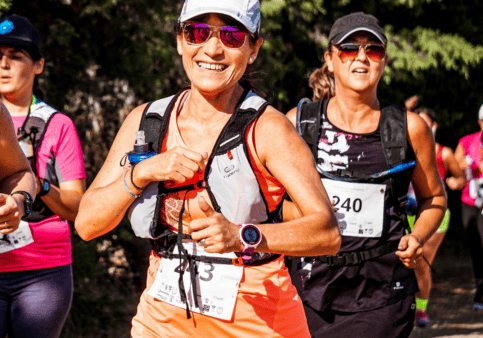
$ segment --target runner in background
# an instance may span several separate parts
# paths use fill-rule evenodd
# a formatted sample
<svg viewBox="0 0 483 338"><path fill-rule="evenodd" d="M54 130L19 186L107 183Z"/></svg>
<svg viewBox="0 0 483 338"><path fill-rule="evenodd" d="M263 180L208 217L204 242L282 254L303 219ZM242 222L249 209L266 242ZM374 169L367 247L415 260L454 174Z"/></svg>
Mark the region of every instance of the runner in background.
<svg viewBox="0 0 483 338"><path fill-rule="evenodd" d="M44 70L44 60L40 52L40 40L39 33L26 18L16 15L10 15L0 19L0 88L1 100L11 115L20 146L28 159L37 181L37 197L33 204L32 213L21 223L18 232L8 235L17 239L1 244L0 263L0 338L7 332L10 337L54 338L59 336L71 305L73 291L71 242L70 227L67 220L73 221L76 216L81 197L85 189L85 175L81 145L73 123L69 118L44 103L35 88L36 79Z"/></svg>
<svg viewBox="0 0 483 338"><path fill-rule="evenodd" d="M323 84L320 92L314 91L316 97L327 99L302 103L287 114L311 149L324 185L337 211L342 238L341 250L338 255L313 258L292 259L291 277L302 298L312 337L408 337L413 327L415 311L414 294L418 291L416 279L412 269L421 257L423 244L428 240L442 220L446 204L444 189L436 168L434 146L430 130L420 117L399 107L381 102L377 97L377 87L387 61L386 47L387 39L379 21L373 16L358 12L339 18L332 27L328 39L328 49L324 56L325 64L313 84ZM406 202L409 182L414 185L418 202L418 220L412 233L405 234L407 221L403 206ZM333 78L334 89L330 84Z"/></svg>
<svg viewBox="0 0 483 338"><path fill-rule="evenodd" d="M423 254L426 260L419 260L414 268L419 288L419 292L416 296L416 314L415 321L417 326L422 327L428 326L430 322L427 313L428 302L432 285L431 266L437 251L443 240L450 222L450 210L447 209L443 220L438 229L423 246ZM446 183L451 190L460 190L464 188L466 184L464 173L459 167L451 148L443 146L436 142L436 159L438 170L442 180L446 178ZM419 99L415 96L406 101L406 108L415 112L424 120L431 129L434 137L436 133L438 125L436 121L434 112L427 108L422 108L414 109L417 105ZM412 230L416 216L407 216ZM413 191L410 189L410 196Z"/></svg>
<svg viewBox="0 0 483 338"><path fill-rule="evenodd" d="M141 297L131 333L133 337L290 337L297 338L310 337L302 304L284 264L283 254L303 256L337 253L340 243L340 233L326 193L319 179L310 152L289 121L253 91L253 87L244 75L257 58L262 42L259 36L260 20L259 0L186 0L182 9L177 28L177 47L191 85L174 96L137 107L129 115L119 131L104 165L82 200L75 226L82 238L88 240L106 233L117 226L127 212L134 231L140 237L150 238L153 246L145 291ZM282 222L281 207L286 191L303 217L289 222ZM119 165L122 159L130 151L130 168Z"/></svg>
<svg viewBox="0 0 483 338"><path fill-rule="evenodd" d="M482 154L483 150L482 143L483 119L483 105L479 108L478 119L479 131L461 138L455 151L455 157L461 169L465 171L468 182L462 192L461 198L462 202L461 207L462 223L467 235L473 266L473 270L476 286L476 292L474 298L474 310L479 311L483 311L483 217L482 213L483 199L483 169Z"/></svg>

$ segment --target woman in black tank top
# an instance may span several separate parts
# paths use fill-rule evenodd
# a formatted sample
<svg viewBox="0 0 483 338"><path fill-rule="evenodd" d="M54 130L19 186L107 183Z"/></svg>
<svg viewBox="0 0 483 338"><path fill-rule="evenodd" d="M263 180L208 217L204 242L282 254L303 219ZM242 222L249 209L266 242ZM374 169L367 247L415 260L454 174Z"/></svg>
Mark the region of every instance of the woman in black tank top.
<svg viewBox="0 0 483 338"><path fill-rule="evenodd" d="M299 109L294 108L287 115L311 148L322 180L337 212L342 239L339 255L292 259L291 270L292 279L303 300L312 337L408 337L413 327L414 313L414 295L418 289L412 268L422 255L422 246L436 230L443 217L446 206L446 199L435 161L434 145L430 130L419 116L396 106L380 102L377 97L377 87L387 61L386 47L387 39L376 17L359 12L342 17L335 22L330 32L328 49L324 56L325 64L310 80L317 102L299 105ZM415 188L418 201L418 218L412 233L407 234L403 205L410 180ZM374 175L392 168L406 169L400 172L387 175ZM297 216L287 202L287 219ZM394 151L396 142L401 151Z"/></svg>

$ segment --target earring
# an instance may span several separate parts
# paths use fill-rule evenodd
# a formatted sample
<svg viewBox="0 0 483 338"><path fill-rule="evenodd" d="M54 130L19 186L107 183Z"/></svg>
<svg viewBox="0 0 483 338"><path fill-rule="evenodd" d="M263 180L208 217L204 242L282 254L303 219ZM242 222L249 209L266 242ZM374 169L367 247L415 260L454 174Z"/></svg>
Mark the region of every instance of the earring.
<svg viewBox="0 0 483 338"><path fill-rule="evenodd" d="M250 63L254 62L253 61L253 58L251 56L249 59Z"/></svg>

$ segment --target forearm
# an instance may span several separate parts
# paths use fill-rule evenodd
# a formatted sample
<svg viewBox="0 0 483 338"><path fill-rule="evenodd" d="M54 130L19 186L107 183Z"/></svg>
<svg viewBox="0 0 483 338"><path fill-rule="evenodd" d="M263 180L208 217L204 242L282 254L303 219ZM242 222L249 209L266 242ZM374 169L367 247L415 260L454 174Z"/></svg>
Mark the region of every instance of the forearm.
<svg viewBox="0 0 483 338"><path fill-rule="evenodd" d="M262 224L258 225L263 235L262 241L256 251L283 254L294 256L315 256L336 254L339 250L341 242L340 234L336 218L332 213L320 211L297 219L279 224Z"/></svg>
<svg viewBox="0 0 483 338"><path fill-rule="evenodd" d="M438 228L444 218L444 214L446 210L446 200L445 196L435 196L431 198L418 201L418 208L416 221L414 227L412 234L417 237L420 242L420 245L423 246L426 242L435 232Z"/></svg>
<svg viewBox="0 0 483 338"><path fill-rule="evenodd" d="M120 223L129 207L134 202L135 198L128 194L125 189L122 176L105 187L92 187L86 192L81 200L77 216L75 220L75 227L80 236L85 240L89 240L102 235L113 229ZM128 187L133 194L137 194L141 193L130 184L129 180L127 180ZM125 176L129 175L129 171Z"/></svg>
<svg viewBox="0 0 483 338"><path fill-rule="evenodd" d="M33 174L30 170L23 170L3 179L0 185L0 192L8 194L15 191L23 191L28 192L34 199L36 194L36 183L35 178Z"/></svg>
<svg viewBox="0 0 483 338"><path fill-rule="evenodd" d="M77 215L82 194L76 191L67 190L51 185L50 190L46 195L40 197L45 204L56 214L62 218L70 221L74 221Z"/></svg>

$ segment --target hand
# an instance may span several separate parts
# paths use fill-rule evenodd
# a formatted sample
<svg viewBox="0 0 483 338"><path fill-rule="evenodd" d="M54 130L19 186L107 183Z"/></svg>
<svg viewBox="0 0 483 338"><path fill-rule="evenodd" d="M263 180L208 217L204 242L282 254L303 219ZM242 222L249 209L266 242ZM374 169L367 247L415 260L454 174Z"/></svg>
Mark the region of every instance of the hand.
<svg viewBox="0 0 483 338"><path fill-rule="evenodd" d="M18 229L19 224L22 216L21 210L23 210L23 207L19 207L17 199L9 195L5 194L0 194L0 234L8 234Z"/></svg>
<svg viewBox="0 0 483 338"><path fill-rule="evenodd" d="M446 179L446 183L451 190L457 190L461 189L459 181L460 182L457 178L453 177L449 177Z"/></svg>
<svg viewBox="0 0 483 338"><path fill-rule="evenodd" d="M205 167L205 162L208 158L208 153L204 152L200 154L200 153L181 147L177 147L164 153L156 155L137 164L133 179L139 187L146 187L150 182L173 181L177 183L182 183L194 176L196 172L202 172Z"/></svg>
<svg viewBox="0 0 483 338"><path fill-rule="evenodd" d="M217 213L205 200L203 197L199 197L198 200L199 206L206 216L206 218L202 218L191 221L190 225L191 235L193 239L199 242L201 239L205 239L205 252L213 253L241 252L244 248L239 239L239 227L235 224L228 221L221 213Z"/></svg>
<svg viewBox="0 0 483 338"><path fill-rule="evenodd" d="M423 251L422 246L419 239L415 236L410 234L401 238L396 254L404 265L409 268L414 268L418 260L422 258Z"/></svg>

